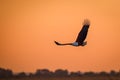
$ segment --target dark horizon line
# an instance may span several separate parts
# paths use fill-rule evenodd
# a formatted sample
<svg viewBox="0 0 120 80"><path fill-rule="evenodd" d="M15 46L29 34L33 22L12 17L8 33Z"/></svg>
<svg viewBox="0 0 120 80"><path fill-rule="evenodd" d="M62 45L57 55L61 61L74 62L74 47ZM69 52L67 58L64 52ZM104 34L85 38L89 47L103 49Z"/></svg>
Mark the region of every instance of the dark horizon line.
<svg viewBox="0 0 120 80"><path fill-rule="evenodd" d="M15 77L19 77L17 78L26 77L73 77L88 76L120 76L120 69L119 71L111 70L109 73L104 71L99 72L95 72L91 71L85 72L78 71L74 72L73 71L71 72L66 69L56 69L54 72L49 70L50 69L35 69L37 70L33 73L34 72L27 73L23 71L15 74L11 69L8 69L0 68L0 78L8 78L12 77L10 78Z"/></svg>
<svg viewBox="0 0 120 80"><path fill-rule="evenodd" d="M80 71L82 70L71 71L67 69L60 68L53 70L52 70L45 68L39 68L32 72L30 71L16 71L16 72L13 70L9 68L4 68L0 67L0 69L9 70L11 70L14 74L22 72L29 73L34 73L38 70L47 70L54 73L56 70L66 70L70 73L71 72L79 72L83 73L90 72L98 73L103 72L110 73L111 71L120 72L120 68L119 70L110 69L112 70L106 71L107 70L95 71L90 70L88 71Z"/></svg>

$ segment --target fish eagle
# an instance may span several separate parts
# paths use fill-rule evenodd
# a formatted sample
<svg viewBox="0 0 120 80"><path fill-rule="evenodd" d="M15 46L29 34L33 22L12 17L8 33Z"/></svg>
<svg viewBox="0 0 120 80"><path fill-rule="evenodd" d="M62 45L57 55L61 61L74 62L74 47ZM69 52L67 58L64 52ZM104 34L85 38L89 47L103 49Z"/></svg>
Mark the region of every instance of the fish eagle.
<svg viewBox="0 0 120 80"><path fill-rule="evenodd" d="M62 43L55 41L54 41L56 45L66 45L79 46L85 46L87 43L87 41L84 41L86 38L90 24L90 21L87 19L86 18L83 22L83 26L81 30L78 34L76 41L72 43Z"/></svg>

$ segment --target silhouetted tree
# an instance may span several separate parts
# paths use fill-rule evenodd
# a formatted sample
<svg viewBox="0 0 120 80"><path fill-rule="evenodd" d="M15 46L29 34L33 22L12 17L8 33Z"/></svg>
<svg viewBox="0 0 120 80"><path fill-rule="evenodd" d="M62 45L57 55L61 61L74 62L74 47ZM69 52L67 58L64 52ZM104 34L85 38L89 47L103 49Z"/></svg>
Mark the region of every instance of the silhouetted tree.
<svg viewBox="0 0 120 80"><path fill-rule="evenodd" d="M112 76L114 76L118 73L116 71L112 70L111 69L110 74Z"/></svg>
<svg viewBox="0 0 120 80"><path fill-rule="evenodd" d="M40 76L41 74L41 70L39 68L37 71L36 69L35 76Z"/></svg>
<svg viewBox="0 0 120 80"><path fill-rule="evenodd" d="M93 72L86 72L85 71L84 76L95 76L97 74Z"/></svg>
<svg viewBox="0 0 120 80"><path fill-rule="evenodd" d="M112 70L108 73L104 71L98 73L90 72L81 73L80 71L76 72L72 72L69 74L68 70L58 69L53 72L48 70L49 69L37 69L35 73L29 73L29 74L28 76L25 72L21 72L15 75L14 76L12 70L8 69L0 68L0 78L8 78L13 77L13 76L17 78L26 77L72 77L87 76L106 76L111 80L112 80L112 77L117 76L117 77L120 76L120 71L116 72L117 71Z"/></svg>
<svg viewBox="0 0 120 80"><path fill-rule="evenodd" d="M12 70L8 69L6 69L0 68L0 78L4 78L13 77L13 74Z"/></svg>
<svg viewBox="0 0 120 80"><path fill-rule="evenodd" d="M27 77L26 73L25 72L21 72L17 74L16 77Z"/></svg>
<svg viewBox="0 0 120 80"><path fill-rule="evenodd" d="M71 71L70 76L76 77L77 76L82 76L82 74L79 70L78 72L72 72Z"/></svg>
<svg viewBox="0 0 120 80"><path fill-rule="evenodd" d="M98 73L100 74L98 75L103 76L108 76L109 74L107 72L103 71Z"/></svg>
<svg viewBox="0 0 120 80"><path fill-rule="evenodd" d="M0 78L6 77L6 70L2 68L0 68Z"/></svg>
<svg viewBox="0 0 120 80"><path fill-rule="evenodd" d="M47 69L38 69L35 74L35 76L48 77L52 76L53 74L53 72L52 72Z"/></svg>
<svg viewBox="0 0 120 80"><path fill-rule="evenodd" d="M30 77L34 77L34 73L29 73L28 76Z"/></svg>
<svg viewBox="0 0 120 80"><path fill-rule="evenodd" d="M119 70L116 75L119 76L120 76L120 70Z"/></svg>
<svg viewBox="0 0 120 80"><path fill-rule="evenodd" d="M59 77L63 77L68 76L68 70L57 69L56 71L55 69L54 76Z"/></svg>

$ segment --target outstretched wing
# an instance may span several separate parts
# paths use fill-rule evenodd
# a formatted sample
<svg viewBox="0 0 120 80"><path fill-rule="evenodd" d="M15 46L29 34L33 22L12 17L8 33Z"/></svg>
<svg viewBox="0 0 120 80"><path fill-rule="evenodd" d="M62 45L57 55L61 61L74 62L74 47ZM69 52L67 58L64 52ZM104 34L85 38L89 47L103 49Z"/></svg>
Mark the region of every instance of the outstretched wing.
<svg viewBox="0 0 120 80"><path fill-rule="evenodd" d="M60 45L62 44L56 41L53 41L55 42L55 44Z"/></svg>
<svg viewBox="0 0 120 80"><path fill-rule="evenodd" d="M56 45L72 45L74 43L60 43L56 41L54 41Z"/></svg>
<svg viewBox="0 0 120 80"><path fill-rule="evenodd" d="M80 44L82 44L86 38L88 31L88 30L90 23L88 20L84 20L82 29L81 30L79 33L77 38L76 41L77 42Z"/></svg>

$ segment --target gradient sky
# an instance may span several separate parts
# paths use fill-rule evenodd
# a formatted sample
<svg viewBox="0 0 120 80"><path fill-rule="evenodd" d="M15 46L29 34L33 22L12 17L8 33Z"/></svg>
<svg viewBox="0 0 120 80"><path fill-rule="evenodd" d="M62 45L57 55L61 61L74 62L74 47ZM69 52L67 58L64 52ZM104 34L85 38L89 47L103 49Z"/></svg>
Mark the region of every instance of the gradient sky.
<svg viewBox="0 0 120 80"><path fill-rule="evenodd" d="M0 67L12 69L15 72L23 71L28 72L32 72L36 70L37 69L41 69L46 68L53 71L59 68L63 69L67 69L70 71L103 71L117 70L117 72L120 68L120 12L120 0L0 0L0 8L1 6L0 16ZM54 40L65 43L68 42L74 42L78 34L82 27L82 22L87 18L91 21L91 25L89 29L88 35L86 39L88 43L87 45L83 47L65 46L58 46L54 44Z"/></svg>

